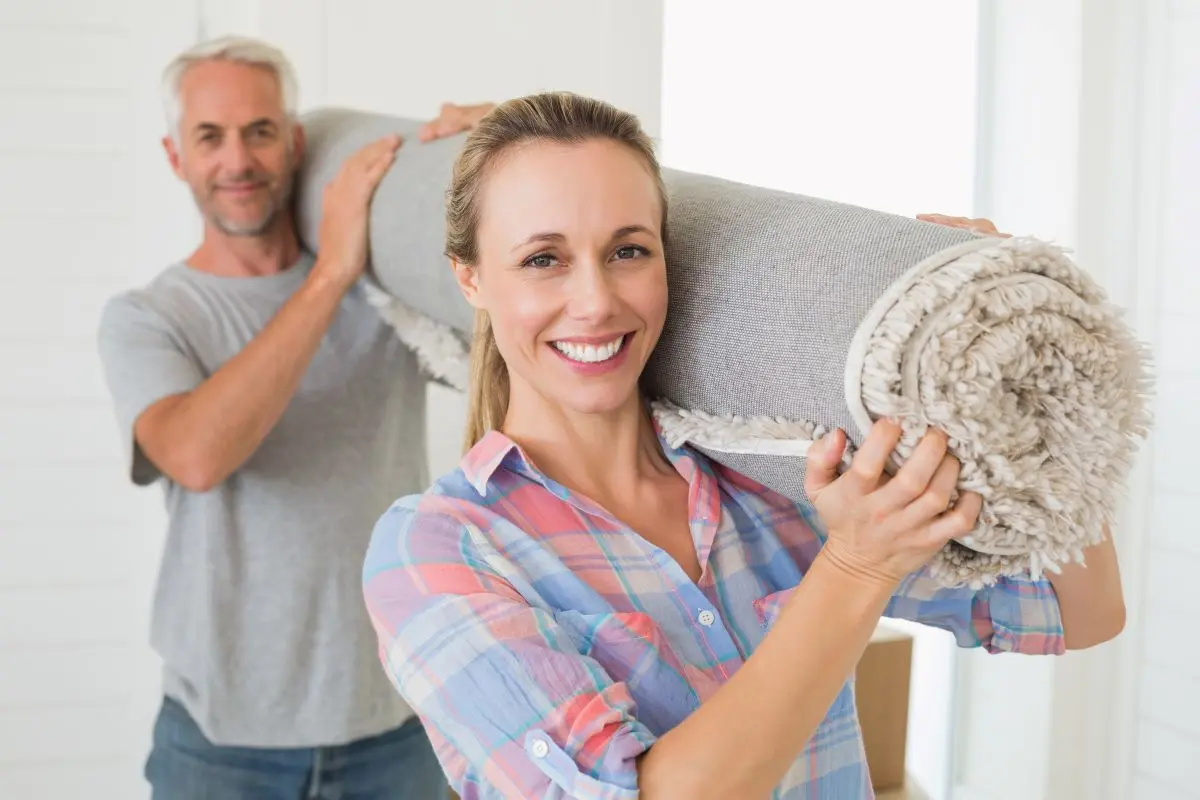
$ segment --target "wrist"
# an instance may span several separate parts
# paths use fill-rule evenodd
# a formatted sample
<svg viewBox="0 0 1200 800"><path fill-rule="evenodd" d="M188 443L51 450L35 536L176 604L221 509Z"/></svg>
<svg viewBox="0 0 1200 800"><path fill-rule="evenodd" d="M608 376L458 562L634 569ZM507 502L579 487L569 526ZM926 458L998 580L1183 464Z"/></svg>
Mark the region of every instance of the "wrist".
<svg viewBox="0 0 1200 800"><path fill-rule="evenodd" d="M335 263L324 260L318 257L306 280L306 285L316 292L322 294L336 294L339 298L347 292L358 281L358 274Z"/></svg>
<svg viewBox="0 0 1200 800"><path fill-rule="evenodd" d="M843 545L834 538L826 541L814 562L815 567L819 562L823 569L850 588L868 595L880 595L889 597L895 592L904 576L866 558L852 548Z"/></svg>

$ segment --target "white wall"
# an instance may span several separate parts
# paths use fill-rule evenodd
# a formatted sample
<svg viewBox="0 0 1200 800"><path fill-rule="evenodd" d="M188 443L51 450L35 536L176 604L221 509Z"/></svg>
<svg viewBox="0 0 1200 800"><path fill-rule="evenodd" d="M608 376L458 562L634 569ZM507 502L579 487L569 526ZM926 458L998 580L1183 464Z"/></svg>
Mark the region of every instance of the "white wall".
<svg viewBox="0 0 1200 800"><path fill-rule="evenodd" d="M1191 234L1199 210L1195 185L1200 176L1200 4L1194 0L983 0L986 134L982 142L979 211L1015 221L1019 231L1055 238L1076 249L1080 263L1104 283L1156 354L1158 376L1157 431L1139 457L1116 535L1130 618L1123 636L1096 649L1047 660L964 658L954 800L999 800L1016 795L1037 800L1169 800L1200 797L1192 766L1200 759L1200 653L1192 643L1197 604L1196 571L1200 566L1199 529L1187 500L1200 433L1193 411L1200 373L1190 321L1199 302L1198 249Z"/></svg>
<svg viewBox="0 0 1200 800"><path fill-rule="evenodd" d="M6 266L0 277L0 699L0 798L129 800L149 794L140 773L159 696L158 662L146 643L151 596L165 521L158 489L138 490L128 485L93 340L100 306L110 294L142 282L193 247L199 224L189 195L170 173L159 146L163 125L157 92L158 74L173 54L201 36L233 31L261 35L279 42L297 62L305 105L339 102L421 117L436 112L440 101L494 99L544 88L569 88L605 97L641 115L653 132L658 127L661 5L653 0L569 4L536 0L498 5L482 0L441 3L375 0L58 0L38 3L0 2L0 219ZM430 428L433 469L443 471L457 460L463 401L446 391L432 397Z"/></svg>
<svg viewBox="0 0 1200 800"><path fill-rule="evenodd" d="M139 164L156 144L138 127L139 105L149 90L142 78L147 54L166 43L188 18L181 9L163 25L161 13L173 9L170 0L142 9L139 0L114 0L101 4L79 0L0 4L0 177L0 235L6 262L0 287L0 606L0 798L136 798L148 727L146 682L154 673L146 636L147 563L153 558L162 516L154 497L136 494L123 483L119 448L93 342L100 304L108 295L145 276L144 249L135 241Z"/></svg>
<svg viewBox="0 0 1200 800"><path fill-rule="evenodd" d="M974 209L976 118L976 3L959 0L915 0L903 3L857 0L838 2L752 0L735 5L724 0L666 0L663 67L663 161L670 166L907 215L930 211L965 216ZM946 798L949 788L956 647L949 633L909 623L896 623L915 637L907 759L909 771L934 800Z"/></svg>
<svg viewBox="0 0 1200 800"><path fill-rule="evenodd" d="M1200 246L1193 232L1200 216L1200 2L1193 0L1151 0L1142 7L1141 137L1136 150L1140 179L1136 210L1140 275L1135 286L1139 318L1156 351L1158 378L1157 433L1147 471L1146 501L1142 509L1143 559L1134 578L1140 604L1137 627L1129 644L1136 660L1128 676L1135 687L1129 698L1135 710L1129 732L1128 795L1132 800L1170 800L1200 797L1194 766L1200 762L1200 649L1193 634L1200 621L1196 577L1200 572L1200 522L1192 502L1200 428L1194 409L1200 391L1200 358L1196 353L1195 313L1200 304Z"/></svg>

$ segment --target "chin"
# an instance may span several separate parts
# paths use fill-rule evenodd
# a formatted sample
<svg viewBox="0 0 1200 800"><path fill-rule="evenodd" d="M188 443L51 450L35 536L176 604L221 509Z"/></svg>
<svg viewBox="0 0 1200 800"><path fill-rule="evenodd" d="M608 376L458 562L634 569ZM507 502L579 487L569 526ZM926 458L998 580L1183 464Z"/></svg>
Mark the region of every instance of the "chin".
<svg viewBox="0 0 1200 800"><path fill-rule="evenodd" d="M274 218L269 215L259 215L242 219L229 215L214 215L212 218L218 229L231 236L261 236L270 228Z"/></svg>
<svg viewBox="0 0 1200 800"><path fill-rule="evenodd" d="M558 397L557 401L561 407L576 414L597 415L606 415L616 413L624 410L639 399L636 385L632 387L626 387L620 391L589 391Z"/></svg>

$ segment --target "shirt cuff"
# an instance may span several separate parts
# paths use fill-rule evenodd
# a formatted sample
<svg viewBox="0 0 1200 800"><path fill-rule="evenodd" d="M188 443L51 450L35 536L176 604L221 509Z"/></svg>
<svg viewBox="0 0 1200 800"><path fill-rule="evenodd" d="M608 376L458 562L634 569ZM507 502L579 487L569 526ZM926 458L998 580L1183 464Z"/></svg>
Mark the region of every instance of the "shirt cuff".
<svg viewBox="0 0 1200 800"><path fill-rule="evenodd" d="M575 761L544 731L534 729L527 733L524 740L524 749L531 762L570 798L581 800L637 800L639 793L637 785L637 771L634 759L649 748L641 740L626 730L617 732L609 743L608 748L620 748L635 745L629 753L622 754L622 760L629 764L628 780L619 784L609 780L600 780L581 771ZM620 778L627 775L614 776Z"/></svg>

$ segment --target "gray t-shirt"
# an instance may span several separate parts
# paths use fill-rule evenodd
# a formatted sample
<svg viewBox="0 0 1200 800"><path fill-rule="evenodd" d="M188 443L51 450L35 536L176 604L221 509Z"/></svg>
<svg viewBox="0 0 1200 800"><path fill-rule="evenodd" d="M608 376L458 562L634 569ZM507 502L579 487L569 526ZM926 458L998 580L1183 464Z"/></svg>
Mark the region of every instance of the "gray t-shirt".
<svg viewBox="0 0 1200 800"><path fill-rule="evenodd" d="M289 270L267 277L223 278L174 264L145 287L113 297L104 308L99 334L99 348L123 440L129 449L132 480L142 486L161 480L170 521L154 601L151 642L165 662L164 691L184 704L210 738L220 744L268 747L335 745L401 725L412 714L385 677L362 597L362 563L375 521L397 497L426 488L425 385L416 360L384 323L358 286L348 293L282 418L247 462L221 485L206 493L191 493L159 473L134 444L133 425L140 413L163 397L194 389L256 336L302 283L313 262L307 253Z"/></svg>

